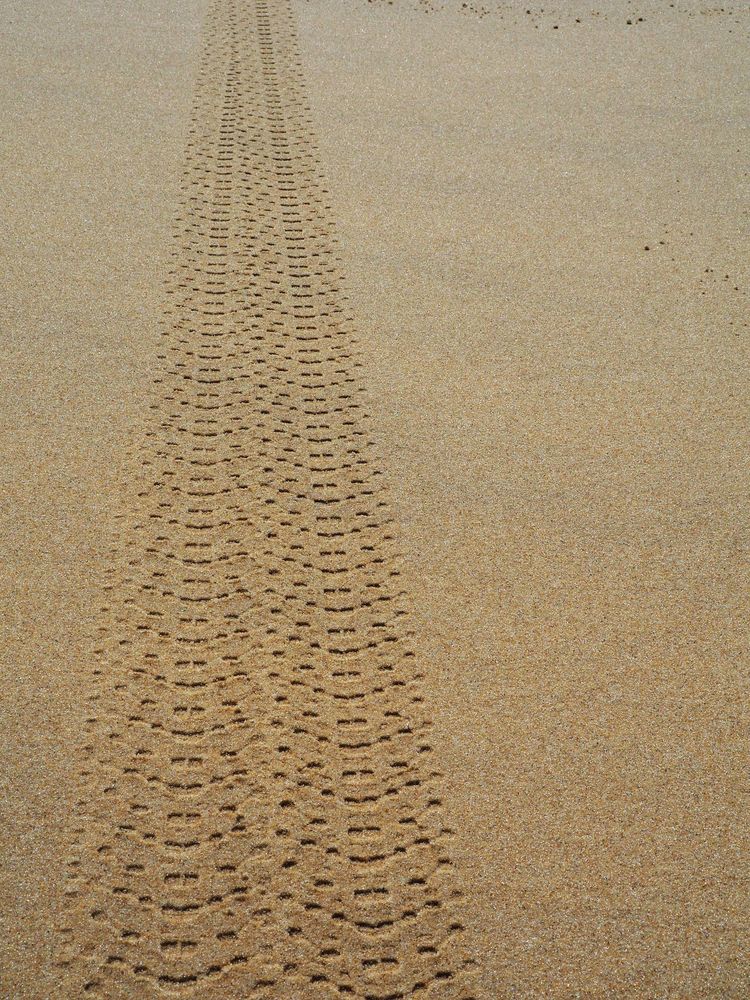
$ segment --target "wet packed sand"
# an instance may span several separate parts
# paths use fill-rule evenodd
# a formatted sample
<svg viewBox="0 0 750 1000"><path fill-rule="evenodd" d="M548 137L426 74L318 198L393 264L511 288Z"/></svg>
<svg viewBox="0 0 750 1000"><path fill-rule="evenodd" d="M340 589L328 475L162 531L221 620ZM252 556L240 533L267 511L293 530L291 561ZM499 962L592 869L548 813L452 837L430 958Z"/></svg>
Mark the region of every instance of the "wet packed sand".
<svg viewBox="0 0 750 1000"><path fill-rule="evenodd" d="M746 543L747 270L742 258L747 11L682 5L469 9L455 5L226 2L181 9L13 8L3 35L12 94L1 110L17 138L7 155L14 193L4 298L10 305L5 397L7 518L4 764L3 996L617 996L742 997L748 976L742 885ZM104 37L120 58L103 58Z"/></svg>

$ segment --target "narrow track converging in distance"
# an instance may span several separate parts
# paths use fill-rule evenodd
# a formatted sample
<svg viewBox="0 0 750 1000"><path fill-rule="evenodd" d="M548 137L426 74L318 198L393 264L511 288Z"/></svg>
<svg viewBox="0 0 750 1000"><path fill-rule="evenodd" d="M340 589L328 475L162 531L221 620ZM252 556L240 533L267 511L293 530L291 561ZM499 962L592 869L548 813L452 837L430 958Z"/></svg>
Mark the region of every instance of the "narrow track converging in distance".
<svg viewBox="0 0 750 1000"><path fill-rule="evenodd" d="M83 681L90 706L66 912L61 997L324 998L395 1000L415 996L469 999L473 995L430 738L420 668L412 650L391 519L372 442L363 379L334 249L332 224L306 105L292 13L287 0L214 0L209 9L177 220L163 344L143 439L134 450L132 502L127 503L101 615L95 665Z"/></svg>

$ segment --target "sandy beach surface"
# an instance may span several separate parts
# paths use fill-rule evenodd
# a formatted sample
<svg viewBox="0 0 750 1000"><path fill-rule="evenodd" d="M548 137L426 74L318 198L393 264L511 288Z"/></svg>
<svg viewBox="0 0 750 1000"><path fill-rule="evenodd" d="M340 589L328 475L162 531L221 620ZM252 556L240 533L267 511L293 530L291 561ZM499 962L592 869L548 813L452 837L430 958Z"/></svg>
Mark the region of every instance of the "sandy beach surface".
<svg viewBox="0 0 750 1000"><path fill-rule="evenodd" d="M750 6L651 2L538 5L411 0L144 0L3 2L0 23L2 394L2 697L0 701L0 998L11 1000L154 998L359 1000L539 998L745 998L750 988L747 922L748 606L748 91Z"/></svg>

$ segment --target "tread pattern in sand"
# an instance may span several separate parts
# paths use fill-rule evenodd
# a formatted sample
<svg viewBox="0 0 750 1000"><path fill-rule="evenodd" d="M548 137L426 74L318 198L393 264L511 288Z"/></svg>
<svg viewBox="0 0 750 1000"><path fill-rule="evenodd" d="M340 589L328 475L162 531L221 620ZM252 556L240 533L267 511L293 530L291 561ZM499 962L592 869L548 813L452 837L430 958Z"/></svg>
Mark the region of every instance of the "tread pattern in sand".
<svg viewBox="0 0 750 1000"><path fill-rule="evenodd" d="M469 997L468 973L431 747L419 668L412 652L391 522L370 434L368 413L304 92L291 12L284 0L217 0L209 10L176 230L163 344L152 406L134 459L134 482L112 563L93 674L85 679L90 706L65 925L62 996L71 997L342 997L388 1000L414 996Z"/></svg>

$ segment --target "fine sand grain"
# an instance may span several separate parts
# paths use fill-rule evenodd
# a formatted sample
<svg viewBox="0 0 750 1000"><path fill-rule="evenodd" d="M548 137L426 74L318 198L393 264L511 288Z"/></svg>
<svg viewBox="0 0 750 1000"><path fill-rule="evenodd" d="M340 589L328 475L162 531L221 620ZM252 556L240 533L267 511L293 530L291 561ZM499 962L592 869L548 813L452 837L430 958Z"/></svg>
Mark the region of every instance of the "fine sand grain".
<svg viewBox="0 0 750 1000"><path fill-rule="evenodd" d="M4 5L0 63L4 182L4 524L0 997L9 998L407 998L744 998L750 982L747 930L748 429L747 212L748 6L606 2L603 6L257 0L114 5L91 1Z"/></svg>

